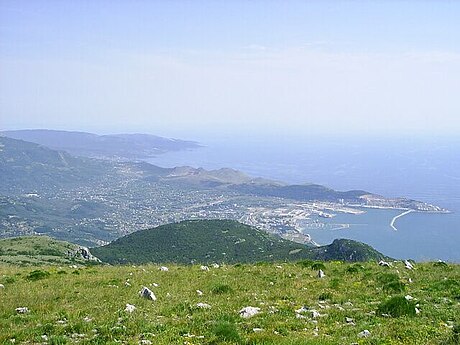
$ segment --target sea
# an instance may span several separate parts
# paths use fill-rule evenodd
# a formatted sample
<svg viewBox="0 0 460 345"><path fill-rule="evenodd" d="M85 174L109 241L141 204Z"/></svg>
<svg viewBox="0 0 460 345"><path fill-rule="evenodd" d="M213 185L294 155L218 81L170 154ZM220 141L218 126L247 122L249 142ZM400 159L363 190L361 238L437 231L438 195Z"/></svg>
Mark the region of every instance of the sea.
<svg viewBox="0 0 460 345"><path fill-rule="evenodd" d="M364 209L366 213L359 215L338 213L334 218L321 220L331 225L320 229L305 228L304 232L309 234L317 244L328 244L337 238L353 239L369 244L386 255L399 259L409 258L418 261L442 260L460 263L460 139L452 138L421 139L417 138L387 138L383 139L365 138L289 138L272 136L268 138L241 138L225 136L221 138L201 139L203 147L196 150L172 152L149 159L150 163L163 167L188 166L216 169L226 167L240 170L252 176L263 177L295 184L314 183L342 191L354 189L364 190L388 197L405 197L427 202L448 209L451 213L443 214L413 212L395 220L396 232L390 225L392 219L403 211L388 209ZM333 224L350 224L345 229Z"/></svg>

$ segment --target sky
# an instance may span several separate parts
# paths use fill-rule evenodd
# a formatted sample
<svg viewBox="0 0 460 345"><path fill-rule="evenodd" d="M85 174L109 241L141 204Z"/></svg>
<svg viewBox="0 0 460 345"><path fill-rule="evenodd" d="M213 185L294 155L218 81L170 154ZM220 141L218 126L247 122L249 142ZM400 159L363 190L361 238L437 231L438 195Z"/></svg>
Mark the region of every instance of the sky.
<svg viewBox="0 0 460 345"><path fill-rule="evenodd" d="M154 1L100 0L54 1L0 0L0 129L44 128L88 131L98 133L141 132L192 139L204 135L216 135L307 136L457 136L460 131L460 1Z"/></svg>

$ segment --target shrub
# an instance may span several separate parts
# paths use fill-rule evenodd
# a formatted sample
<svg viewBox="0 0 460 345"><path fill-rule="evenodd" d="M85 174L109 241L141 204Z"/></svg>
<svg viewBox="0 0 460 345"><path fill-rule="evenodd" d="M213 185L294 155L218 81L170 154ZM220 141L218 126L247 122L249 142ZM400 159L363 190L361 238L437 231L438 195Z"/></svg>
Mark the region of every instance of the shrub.
<svg viewBox="0 0 460 345"><path fill-rule="evenodd" d="M360 271L364 270L364 266L363 266L359 264L355 264L353 265L348 267L346 270L347 273L358 273Z"/></svg>
<svg viewBox="0 0 460 345"><path fill-rule="evenodd" d="M321 270L319 269L323 270L325 269L325 265L321 262L313 262L315 263L311 264L311 268L314 270Z"/></svg>
<svg viewBox="0 0 460 345"><path fill-rule="evenodd" d="M387 314L393 317L408 316L416 316L415 304L413 301L409 301L403 296L394 296L379 305L377 312L378 315Z"/></svg>
<svg viewBox="0 0 460 345"><path fill-rule="evenodd" d="M26 279L31 281L35 281L39 280L44 279L50 276L50 273L46 271L40 270L34 270L27 275Z"/></svg>
<svg viewBox="0 0 460 345"><path fill-rule="evenodd" d="M304 268L311 268L311 267L313 263L313 261L309 260L303 260L299 261L295 264L297 265Z"/></svg>
<svg viewBox="0 0 460 345"><path fill-rule="evenodd" d="M383 290L387 292L391 292L400 293L404 292L406 288L406 285L400 281L393 281L383 285Z"/></svg>
<svg viewBox="0 0 460 345"><path fill-rule="evenodd" d="M229 285L225 284L216 284L211 288L211 292L214 294L222 294L232 292L232 288Z"/></svg>
<svg viewBox="0 0 460 345"><path fill-rule="evenodd" d="M322 301L328 300L332 299L332 293L328 292L324 292L319 295L319 300Z"/></svg>
<svg viewBox="0 0 460 345"><path fill-rule="evenodd" d="M333 278L330 282L329 287L335 290L338 290L340 286L340 279L338 278Z"/></svg>
<svg viewBox="0 0 460 345"><path fill-rule="evenodd" d="M239 342L240 338L236 325L227 321L219 321L214 327L213 332L216 337L220 340L226 341Z"/></svg>

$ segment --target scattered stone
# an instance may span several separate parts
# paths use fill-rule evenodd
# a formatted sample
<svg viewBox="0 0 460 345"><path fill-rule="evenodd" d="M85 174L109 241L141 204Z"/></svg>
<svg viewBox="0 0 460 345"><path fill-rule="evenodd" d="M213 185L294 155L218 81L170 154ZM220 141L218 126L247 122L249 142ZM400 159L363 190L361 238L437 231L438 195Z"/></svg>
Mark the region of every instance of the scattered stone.
<svg viewBox="0 0 460 345"><path fill-rule="evenodd" d="M259 313L260 313L260 308L248 306L244 308L239 311L240 316L244 318L249 318Z"/></svg>
<svg viewBox="0 0 460 345"><path fill-rule="evenodd" d="M358 333L358 337L362 338L366 338L370 336L371 334L369 330L363 330L362 332Z"/></svg>
<svg viewBox="0 0 460 345"><path fill-rule="evenodd" d="M413 270L414 268L414 266L407 260L404 261L405 267L406 269Z"/></svg>
<svg viewBox="0 0 460 345"><path fill-rule="evenodd" d="M217 268L215 269L220 268L220 265L216 263L214 263L213 266L212 264L213 268Z"/></svg>
<svg viewBox="0 0 460 345"><path fill-rule="evenodd" d="M150 286L157 287L160 285L156 283L151 283Z"/></svg>
<svg viewBox="0 0 460 345"><path fill-rule="evenodd" d="M41 338L42 340L47 341L48 341L48 336L46 335L42 335Z"/></svg>
<svg viewBox="0 0 460 345"><path fill-rule="evenodd" d="M378 266L391 267L391 264L383 260L380 260L378 264L380 265Z"/></svg>
<svg viewBox="0 0 460 345"><path fill-rule="evenodd" d="M157 299L153 292L148 288L144 286L140 292L139 290L139 294L141 297L149 299L153 301L156 301Z"/></svg>
<svg viewBox="0 0 460 345"><path fill-rule="evenodd" d="M150 345L153 343L149 340L144 340L146 339L142 340L139 342L139 344L144 345Z"/></svg>
<svg viewBox="0 0 460 345"><path fill-rule="evenodd" d="M204 303L200 303L202 302L198 303L197 302L196 307L203 309L210 309L211 307L211 305Z"/></svg>
<svg viewBox="0 0 460 345"><path fill-rule="evenodd" d="M24 314L29 312L29 309L26 307L19 307L14 310L19 314Z"/></svg>
<svg viewBox="0 0 460 345"><path fill-rule="evenodd" d="M415 298L409 295L406 295L405 298L407 301L415 300Z"/></svg>
<svg viewBox="0 0 460 345"><path fill-rule="evenodd" d="M203 265L199 268L203 271L209 271L209 267L207 266L203 266Z"/></svg>
<svg viewBox="0 0 460 345"><path fill-rule="evenodd" d="M169 271L169 268L165 266L161 266L160 269L160 271L166 272Z"/></svg>
<svg viewBox="0 0 460 345"><path fill-rule="evenodd" d="M350 324L353 323L354 325L354 319L352 318L347 317L345 318L346 322L346 323Z"/></svg>
<svg viewBox="0 0 460 345"><path fill-rule="evenodd" d="M126 287L130 287L132 285L127 281L126 280L125 285Z"/></svg>
<svg viewBox="0 0 460 345"><path fill-rule="evenodd" d="M137 308L135 306L130 304L126 304L126 306L125 311L131 313Z"/></svg>
<svg viewBox="0 0 460 345"><path fill-rule="evenodd" d="M83 318L83 321L88 322L92 322L92 318L91 318L87 316Z"/></svg>
<svg viewBox="0 0 460 345"><path fill-rule="evenodd" d="M309 311L309 308L305 306L302 306L302 307L294 311L298 314L301 314L305 313Z"/></svg>
<svg viewBox="0 0 460 345"><path fill-rule="evenodd" d="M311 310L312 316L312 318L316 318L321 316L321 314L317 311L313 309Z"/></svg>
<svg viewBox="0 0 460 345"><path fill-rule="evenodd" d="M6 287L2 284L0 284L0 289L4 289Z"/></svg>
<svg viewBox="0 0 460 345"><path fill-rule="evenodd" d="M324 278L325 277L325 273L320 269L318 272L317 277L320 278Z"/></svg>
<svg viewBox="0 0 460 345"><path fill-rule="evenodd" d="M253 332L258 333L263 331L265 329L259 328L253 328Z"/></svg>
<svg viewBox="0 0 460 345"><path fill-rule="evenodd" d="M420 311L416 306L415 309L416 314L420 314Z"/></svg>
<svg viewBox="0 0 460 345"><path fill-rule="evenodd" d="M196 291L198 295L198 296L202 296L203 294L204 293L200 290L196 290Z"/></svg>

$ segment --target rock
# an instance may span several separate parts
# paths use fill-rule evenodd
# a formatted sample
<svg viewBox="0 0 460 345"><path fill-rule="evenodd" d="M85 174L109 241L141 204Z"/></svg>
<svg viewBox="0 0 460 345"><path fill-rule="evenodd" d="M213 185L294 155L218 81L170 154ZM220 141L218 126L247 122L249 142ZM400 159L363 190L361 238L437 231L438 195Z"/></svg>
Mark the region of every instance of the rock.
<svg viewBox="0 0 460 345"><path fill-rule="evenodd" d="M131 313L137 308L135 306L130 304L126 304L125 311Z"/></svg>
<svg viewBox="0 0 460 345"><path fill-rule="evenodd" d="M204 293L200 290L196 290L196 291L198 295L198 296L202 296L203 294Z"/></svg>
<svg viewBox="0 0 460 345"><path fill-rule="evenodd" d="M370 336L371 334L369 330L363 330L362 332L358 333L358 337L362 338L366 338Z"/></svg>
<svg viewBox="0 0 460 345"><path fill-rule="evenodd" d="M259 313L260 313L260 308L248 306L244 308L239 311L240 316L244 318L249 318Z"/></svg>
<svg viewBox="0 0 460 345"><path fill-rule="evenodd" d="M149 299L153 301L156 301L157 299L153 292L148 288L144 286L139 293L139 294L141 297Z"/></svg>
<svg viewBox="0 0 460 345"><path fill-rule="evenodd" d="M29 312L29 309L26 307L19 307L14 310L19 314L24 314Z"/></svg>
<svg viewBox="0 0 460 345"><path fill-rule="evenodd" d="M161 266L160 269L160 271L166 272L169 271L169 268L165 266Z"/></svg>
<svg viewBox="0 0 460 345"><path fill-rule="evenodd" d="M212 268L216 268L216 269L220 267L219 264L215 263L211 265L214 267Z"/></svg>
<svg viewBox="0 0 460 345"><path fill-rule="evenodd" d="M380 260L378 264L380 265L378 266L391 267L390 263L386 262L387 261Z"/></svg>
<svg viewBox="0 0 460 345"><path fill-rule="evenodd" d="M321 315L318 311L314 310L311 310L312 316L312 318L316 318L321 316Z"/></svg>
<svg viewBox="0 0 460 345"><path fill-rule="evenodd" d="M406 295L405 298L408 302L409 301L416 299L411 296L410 295Z"/></svg>
<svg viewBox="0 0 460 345"><path fill-rule="evenodd" d="M0 289L4 289L6 287L2 284L0 284Z"/></svg>
<svg viewBox="0 0 460 345"><path fill-rule="evenodd" d="M253 328L253 332L258 333L263 331L263 329L261 328Z"/></svg>
<svg viewBox="0 0 460 345"><path fill-rule="evenodd" d="M90 261L101 262L98 258L92 255L87 247L81 246L78 246L73 254L73 256L86 260Z"/></svg>
<svg viewBox="0 0 460 345"><path fill-rule="evenodd" d="M324 278L325 277L325 273L320 269L318 272L317 277L320 278Z"/></svg>
<svg viewBox="0 0 460 345"><path fill-rule="evenodd" d="M142 340L141 339L140 344L143 345L150 345L153 343L149 340L144 340L146 339Z"/></svg>
<svg viewBox="0 0 460 345"><path fill-rule="evenodd" d="M203 265L199 268L203 271L209 271L209 267L207 266L203 266Z"/></svg>
<svg viewBox="0 0 460 345"><path fill-rule="evenodd" d="M305 306L302 306L302 307L294 311L298 314L301 314L305 313L309 311L309 308Z"/></svg>
<svg viewBox="0 0 460 345"><path fill-rule="evenodd" d="M414 266L407 260L404 261L405 267L406 269L413 270L414 268Z"/></svg>
<svg viewBox="0 0 460 345"><path fill-rule="evenodd" d="M198 303L197 302L196 307L203 309L210 309L211 307L211 305L204 303Z"/></svg>
<svg viewBox="0 0 460 345"><path fill-rule="evenodd" d="M347 317L345 318L346 322L347 323L354 323L354 319L352 318Z"/></svg>

